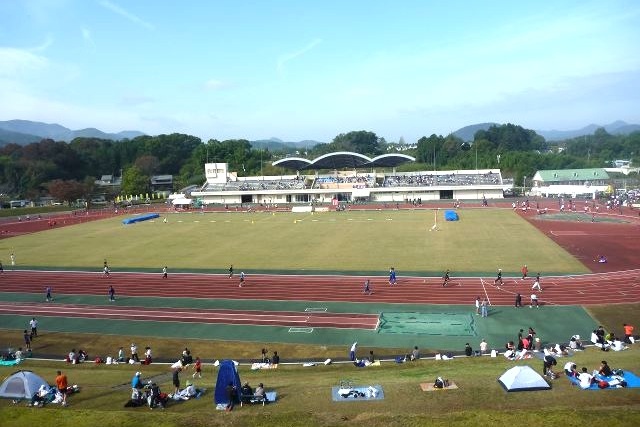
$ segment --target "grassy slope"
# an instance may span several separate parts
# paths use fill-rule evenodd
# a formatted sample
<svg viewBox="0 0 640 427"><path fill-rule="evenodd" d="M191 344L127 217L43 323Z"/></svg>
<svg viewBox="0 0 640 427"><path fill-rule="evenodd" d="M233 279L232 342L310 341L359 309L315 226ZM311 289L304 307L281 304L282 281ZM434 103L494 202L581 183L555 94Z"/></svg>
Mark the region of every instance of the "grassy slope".
<svg viewBox="0 0 640 427"><path fill-rule="evenodd" d="M214 376L213 367L206 366L203 380L197 380L196 385L209 389L203 398L171 406L161 413L143 408L122 408L129 395L128 382L135 370L140 369L145 377L154 376L164 390L170 390L170 376L166 365L152 365L147 367L82 365L62 366L71 381L82 386L82 392L70 397L71 408L61 409L54 405L41 409L10 405L9 401L0 402L4 426L40 425L56 417L61 421L56 424L77 426L112 425L133 426L141 423L183 427L205 425L271 425L312 426L339 425L348 420L351 426L472 425L485 425L489 421L502 425L512 424L515 412L519 422L527 424L540 421L542 416L547 424L582 425L599 421L612 425L635 425L640 417L639 389L626 389L602 391L580 391L562 377L554 381L551 391L516 393L505 393L495 379L514 364L501 357L494 359L484 357L441 362L426 360L398 365L390 361L377 368L358 369L348 364L304 368L299 365L283 366L274 371L251 371L248 366L240 366L241 379L254 385L260 382L278 391L280 400L274 405L245 407L229 413L215 411L212 403ZM373 402L332 402L330 395L331 387L348 378L358 385L383 385L385 400ZM640 348L636 347L624 352L606 354L612 366L640 372ZM419 387L420 382L432 382L437 375L454 380L460 389L448 391L422 392ZM22 367L34 371L51 382L61 362L29 361ZM595 368L604 355L593 348L571 358L580 366ZM541 370L541 360L533 359L525 363ZM13 368L1 368L0 372L9 373ZM57 417L62 409L65 418Z"/></svg>
<svg viewBox="0 0 640 427"><path fill-rule="evenodd" d="M248 271L283 270L310 271L383 272L393 265L401 274L409 272L433 272L440 274L447 267L458 274L483 272L492 274L499 267L507 272L517 272L524 262L533 270L543 270L545 274L586 272L585 267L516 214L508 210L477 210L461 210L459 222L437 221L440 231L428 232L434 221L433 211L354 212L310 214L276 213L225 213L169 215L168 224L158 221L123 226L120 219L108 219L0 241L0 253L11 250L17 254L21 265L100 268L105 257L114 268L157 268L167 264L173 269L226 269L229 264Z"/></svg>

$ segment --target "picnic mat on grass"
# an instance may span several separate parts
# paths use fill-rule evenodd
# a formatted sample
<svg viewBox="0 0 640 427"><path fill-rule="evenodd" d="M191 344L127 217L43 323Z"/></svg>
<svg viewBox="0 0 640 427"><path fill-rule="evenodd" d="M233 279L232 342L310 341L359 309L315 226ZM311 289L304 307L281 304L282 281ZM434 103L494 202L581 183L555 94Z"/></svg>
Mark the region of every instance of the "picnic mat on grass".
<svg viewBox="0 0 640 427"><path fill-rule="evenodd" d="M332 387L332 397L333 401L371 401L384 399L384 393L381 385L375 385L371 386L345 387L336 386ZM370 389L370 388L376 389L374 393Z"/></svg>
<svg viewBox="0 0 640 427"><path fill-rule="evenodd" d="M640 378L633 373L625 370L622 376L627 383L627 388L640 388ZM589 388L583 390L603 390L598 387L597 383L593 383ZM579 380L576 378L567 376L568 379L575 385L579 386ZM608 382L612 381L615 378L611 377L598 376L598 379L602 379ZM615 386L605 388L606 389L618 388Z"/></svg>
<svg viewBox="0 0 640 427"><path fill-rule="evenodd" d="M436 388L434 387L434 383L420 383L420 386L423 391L434 391L452 389L458 389L458 386L453 381L449 381L449 386L442 388Z"/></svg>

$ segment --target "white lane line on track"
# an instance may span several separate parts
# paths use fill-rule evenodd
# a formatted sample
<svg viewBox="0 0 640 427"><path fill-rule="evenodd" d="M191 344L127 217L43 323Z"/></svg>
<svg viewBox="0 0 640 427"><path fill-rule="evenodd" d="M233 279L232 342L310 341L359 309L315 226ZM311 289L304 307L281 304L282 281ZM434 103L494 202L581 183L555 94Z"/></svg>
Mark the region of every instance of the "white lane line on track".
<svg viewBox="0 0 640 427"><path fill-rule="evenodd" d="M486 298L489 305L490 306L491 306L491 302L486 289L484 280L481 278L480 278L484 293L485 293Z"/></svg>

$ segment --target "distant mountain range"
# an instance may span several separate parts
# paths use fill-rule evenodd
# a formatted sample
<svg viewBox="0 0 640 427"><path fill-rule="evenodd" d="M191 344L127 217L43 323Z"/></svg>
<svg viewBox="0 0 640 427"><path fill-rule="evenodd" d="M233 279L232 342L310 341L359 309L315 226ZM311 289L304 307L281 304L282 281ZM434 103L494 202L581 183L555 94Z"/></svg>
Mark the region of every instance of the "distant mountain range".
<svg viewBox="0 0 640 427"><path fill-rule="evenodd" d="M7 121L0 121L0 145L4 145L10 143L14 143L24 145L34 142L38 142L43 139L52 139L56 141L64 141L69 142L75 138L82 137L108 139L116 141L127 139L131 139L145 134L138 131L124 131L117 133L107 133L94 128L89 128L78 130L72 130L58 124L50 124L25 120L11 120Z"/></svg>
<svg viewBox="0 0 640 427"><path fill-rule="evenodd" d="M106 133L98 129L92 128L77 130L72 130L58 124L50 124L25 120L10 120L8 121L0 121L0 146L12 143L25 145L48 138L57 141L64 141L69 142L75 138L80 137L107 139L117 141L125 139L132 139L146 134L138 131L124 131L117 133ZM640 131L640 125L627 123L623 121L616 121L606 125L591 124L580 129L563 131L555 130L535 130L548 141L555 141L579 137L593 134L597 129L603 127L609 134L628 134L635 131ZM286 141L274 137L268 139L249 141L254 149L267 149L273 152L283 151L290 152L294 150L303 151L323 143L315 140L306 140L294 142ZM486 130L499 123L488 122L466 126L452 133L465 141L472 141L475 134L478 130Z"/></svg>
<svg viewBox="0 0 640 427"><path fill-rule="evenodd" d="M543 136L548 141L556 141L574 138L587 135L592 135L598 128L604 128L609 134L628 134L636 131L640 131L640 125L636 124L629 124L623 121L616 121L606 125L601 125L591 124L580 129L563 131L555 130L535 130L537 134ZM485 130L494 125L500 125L497 123L488 122L490 123L483 123L466 126L452 133L465 141L473 141L475 133L479 130Z"/></svg>
<svg viewBox="0 0 640 427"><path fill-rule="evenodd" d="M636 124L629 124L623 121L616 121L606 125L601 125L591 124L580 129L576 130L561 131L555 130L543 131L545 130L536 130L537 133L542 136L548 141L555 141L579 137L581 136L593 134L598 128L603 128L610 134L622 134L626 135L632 132L640 131L640 125Z"/></svg>
<svg viewBox="0 0 640 427"><path fill-rule="evenodd" d="M280 139L274 137L269 139L264 140L260 140L250 141L253 148L263 150L268 150L272 152L283 151L291 151L291 149L295 149L301 151L303 151L313 147L319 144L325 144L322 142L311 140L306 140L295 142L286 142Z"/></svg>

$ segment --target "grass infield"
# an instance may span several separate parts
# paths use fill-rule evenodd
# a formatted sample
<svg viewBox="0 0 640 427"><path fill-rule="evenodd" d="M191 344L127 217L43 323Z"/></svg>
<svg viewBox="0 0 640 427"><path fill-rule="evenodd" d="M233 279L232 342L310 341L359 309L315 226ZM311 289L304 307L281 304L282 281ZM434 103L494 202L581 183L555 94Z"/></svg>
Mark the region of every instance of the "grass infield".
<svg viewBox="0 0 640 427"><path fill-rule="evenodd" d="M403 275L441 274L447 268L458 274L494 274L497 268L502 268L505 274L517 274L522 264L553 274L586 273L586 267L511 210L468 209L459 211L460 221L444 222L443 210L365 211L314 213L187 213L166 215L169 221L155 220L124 226L121 217L91 222L8 239L0 241L0 253L14 252L21 266L38 267L100 269L105 258L114 269L156 269L167 264L173 271L186 270L225 271L230 264L249 272L339 272L347 274L368 274L387 271L391 265Z"/></svg>

